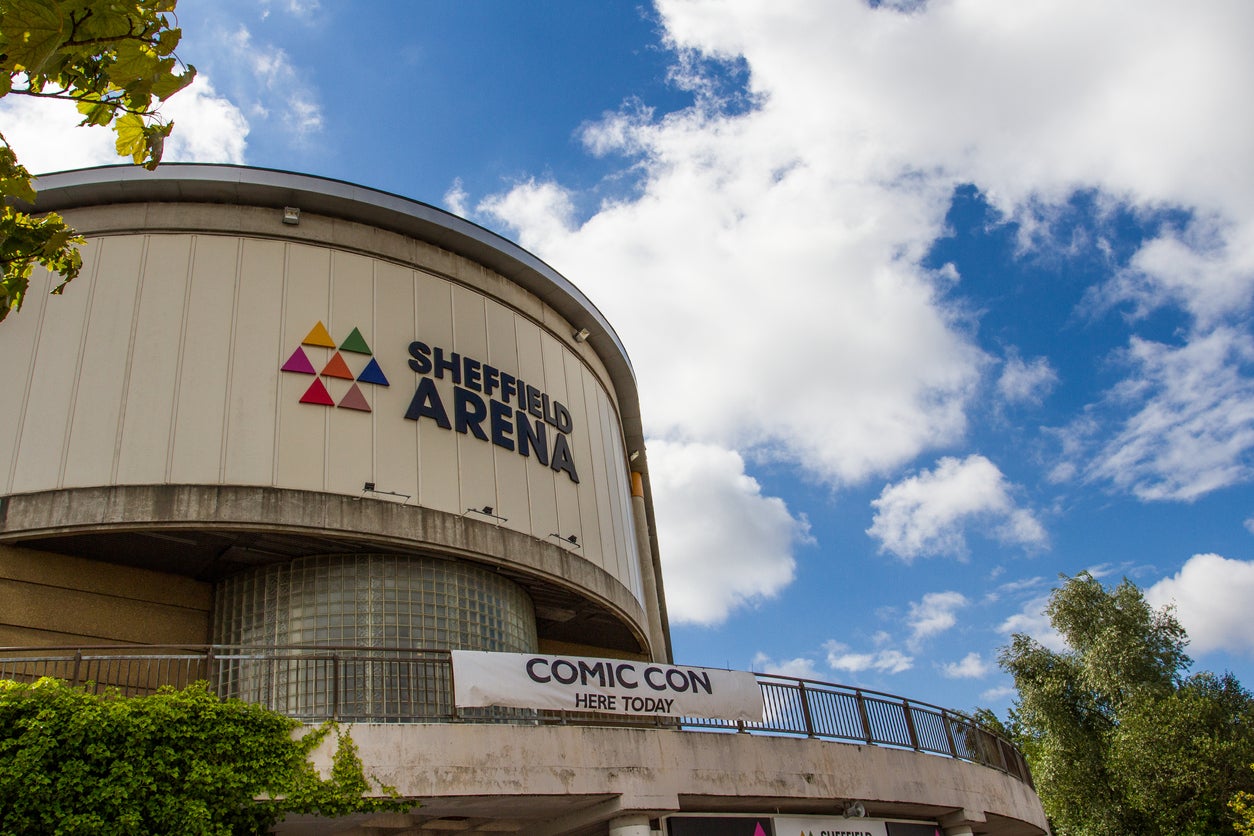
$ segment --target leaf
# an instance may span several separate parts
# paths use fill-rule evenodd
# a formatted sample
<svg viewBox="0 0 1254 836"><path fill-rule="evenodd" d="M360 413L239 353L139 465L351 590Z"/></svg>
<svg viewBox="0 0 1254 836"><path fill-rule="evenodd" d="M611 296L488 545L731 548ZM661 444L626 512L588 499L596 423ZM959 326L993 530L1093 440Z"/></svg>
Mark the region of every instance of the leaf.
<svg viewBox="0 0 1254 836"><path fill-rule="evenodd" d="M132 93L137 90L150 87L152 78L160 72L163 61L145 42L127 40L118 43L114 51L114 60L107 66L106 73L111 84Z"/></svg>
<svg viewBox="0 0 1254 836"><path fill-rule="evenodd" d="M181 75L175 75L171 73L166 73L154 80L151 90L153 95L160 100L164 100L183 89L192 83L196 76L196 68L189 65Z"/></svg>
<svg viewBox="0 0 1254 836"><path fill-rule="evenodd" d="M99 126L107 126L113 118L115 111L115 107L92 98L79 101L76 106L78 111L84 115L84 119L79 125L86 126L94 125Z"/></svg>
<svg viewBox="0 0 1254 836"><path fill-rule="evenodd" d="M17 160L16 155L1 135L0 142L4 144L0 149L0 196L13 197L28 203L33 203L35 199L35 191L31 184L31 175Z"/></svg>
<svg viewBox="0 0 1254 836"><path fill-rule="evenodd" d="M38 75L66 38L66 22L58 6L45 0L9 0L5 13L0 16L0 32L6 43L7 60L16 69L24 71L29 75Z"/></svg>
<svg viewBox="0 0 1254 836"><path fill-rule="evenodd" d="M147 145L143 119L139 115L127 113L120 116L115 120L114 127L116 138L115 148L119 156L130 156L136 164L142 163L147 155Z"/></svg>

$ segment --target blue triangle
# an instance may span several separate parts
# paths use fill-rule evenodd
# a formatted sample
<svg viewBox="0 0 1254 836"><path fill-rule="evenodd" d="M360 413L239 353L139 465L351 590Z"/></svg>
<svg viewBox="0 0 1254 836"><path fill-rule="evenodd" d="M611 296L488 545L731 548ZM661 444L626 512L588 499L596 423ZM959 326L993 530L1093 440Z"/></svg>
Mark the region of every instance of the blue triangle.
<svg viewBox="0 0 1254 836"><path fill-rule="evenodd" d="M374 384L385 386L390 385L388 380L382 371L376 359L372 357L366 367L357 378L358 382Z"/></svg>

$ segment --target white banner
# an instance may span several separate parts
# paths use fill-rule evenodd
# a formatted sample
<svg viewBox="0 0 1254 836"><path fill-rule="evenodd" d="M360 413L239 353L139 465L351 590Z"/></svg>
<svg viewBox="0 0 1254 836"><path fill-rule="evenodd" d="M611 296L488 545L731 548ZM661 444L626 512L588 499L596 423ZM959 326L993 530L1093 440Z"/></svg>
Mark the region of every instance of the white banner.
<svg viewBox="0 0 1254 836"><path fill-rule="evenodd" d="M778 817L774 817L775 836L887 836L887 827L885 822L860 818L797 817Z"/></svg>
<svg viewBox="0 0 1254 836"><path fill-rule="evenodd" d="M763 702L756 678L752 673L705 668L672 666L642 661L453 650L452 655L455 704L459 707L501 706L536 709L586 711L617 714L707 718L761 722L763 718Z"/></svg>

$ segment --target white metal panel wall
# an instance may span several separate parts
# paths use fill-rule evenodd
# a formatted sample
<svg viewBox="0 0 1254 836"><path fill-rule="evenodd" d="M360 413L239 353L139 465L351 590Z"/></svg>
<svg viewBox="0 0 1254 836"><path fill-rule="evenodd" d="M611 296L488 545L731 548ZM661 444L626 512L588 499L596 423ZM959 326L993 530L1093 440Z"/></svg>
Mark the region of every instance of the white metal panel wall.
<svg viewBox="0 0 1254 836"><path fill-rule="evenodd" d="M549 331L494 298L437 276L368 257L308 244L228 236L171 234L101 237L87 246L83 273L62 298L46 299L47 274L36 275L25 309L0 326L0 353L17 361L0 365L0 494L115 484L257 484L360 496L364 483L411 497L410 502L457 515L490 505L506 526L552 543L551 534L577 537L573 552L610 572L641 600L640 566L631 520L628 472L614 400L596 374ZM493 366L530 384L568 408L574 425L567 437L580 480L475 435L404 417L421 376L410 368L408 348L413 340ZM316 377L339 405L355 381L279 370L298 347L320 373L338 349L301 343L320 322L338 347L356 327L391 385L358 384L369 410L299 402ZM434 381L451 421L454 417L453 380ZM340 352L356 375L371 357L362 353ZM550 451L557 431L547 426Z"/></svg>

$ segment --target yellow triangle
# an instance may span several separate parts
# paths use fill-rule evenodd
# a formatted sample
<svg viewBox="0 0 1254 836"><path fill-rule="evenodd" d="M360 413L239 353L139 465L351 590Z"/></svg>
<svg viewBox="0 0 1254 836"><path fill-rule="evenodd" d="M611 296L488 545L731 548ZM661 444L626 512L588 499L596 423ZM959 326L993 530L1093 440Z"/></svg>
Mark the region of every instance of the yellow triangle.
<svg viewBox="0 0 1254 836"><path fill-rule="evenodd" d="M301 344L335 348L336 345L321 320L316 325L303 340Z"/></svg>

